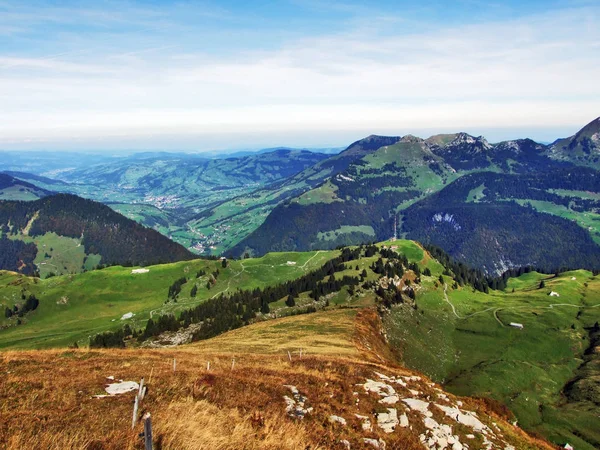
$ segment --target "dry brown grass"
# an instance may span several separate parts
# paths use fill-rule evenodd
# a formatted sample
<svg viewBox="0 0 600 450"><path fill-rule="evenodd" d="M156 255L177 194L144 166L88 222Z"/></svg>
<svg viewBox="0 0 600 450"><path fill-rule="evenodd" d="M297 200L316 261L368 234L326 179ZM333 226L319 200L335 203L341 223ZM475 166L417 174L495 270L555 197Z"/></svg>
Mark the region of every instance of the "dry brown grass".
<svg viewBox="0 0 600 450"><path fill-rule="evenodd" d="M410 373L388 361L389 354L381 334L377 314L373 310L335 311L283 319L251 326L200 344L173 349L103 350L59 350L0 353L0 449L142 449L141 424L131 431L133 393L96 400L93 395L102 393L107 376L136 381L145 376L149 391L140 411L152 413L156 449L306 449L345 448L338 442L344 438L352 443L352 448L364 448L362 437L382 438L388 443L387 449L422 449L416 430L400 429L389 435L376 428L373 432L364 432L354 414L359 410L368 414L381 409L378 398L361 395L360 406L356 402L357 385L372 377L374 370L397 375ZM315 411L300 421L286 417L283 396L291 394L284 384L296 385ZM517 448L543 448L543 444L515 431ZM333 425L327 420L332 413L349 419L347 427ZM303 347L308 356L287 358L287 350ZM472 406L481 414L487 414L486 404L474 400ZM432 386L423 382L422 391L433 396ZM173 374L172 359L177 357L177 370ZM280 339L283 332L290 340L286 343ZM505 425L508 435L512 427ZM212 370L207 371L208 360Z"/></svg>

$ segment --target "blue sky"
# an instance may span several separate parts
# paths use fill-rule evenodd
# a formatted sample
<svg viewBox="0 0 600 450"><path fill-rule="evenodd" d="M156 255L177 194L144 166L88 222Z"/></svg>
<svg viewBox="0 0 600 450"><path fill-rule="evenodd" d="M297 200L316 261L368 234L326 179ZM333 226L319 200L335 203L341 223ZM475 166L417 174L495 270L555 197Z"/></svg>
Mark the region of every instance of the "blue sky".
<svg viewBox="0 0 600 450"><path fill-rule="evenodd" d="M88 1L0 1L0 149L130 150L135 149L194 151L267 147L280 145L322 147L343 145L371 133L402 135L409 133L425 137L436 132L464 131L485 135L492 141L526 136L545 141L571 134L600 114L600 26L600 4L596 1L434 1L366 2L307 0L238 2Z"/></svg>

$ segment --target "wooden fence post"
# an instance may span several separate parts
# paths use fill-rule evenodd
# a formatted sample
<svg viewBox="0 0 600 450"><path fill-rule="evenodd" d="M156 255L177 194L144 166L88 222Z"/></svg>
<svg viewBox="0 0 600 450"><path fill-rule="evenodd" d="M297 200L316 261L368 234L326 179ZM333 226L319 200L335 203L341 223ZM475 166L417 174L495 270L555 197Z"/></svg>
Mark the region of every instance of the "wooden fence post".
<svg viewBox="0 0 600 450"><path fill-rule="evenodd" d="M144 434L145 450L152 450L153 448L152 430L151 415L150 413L146 413L143 418L144 420Z"/></svg>
<svg viewBox="0 0 600 450"><path fill-rule="evenodd" d="M289 350L286 352L288 353L288 357L290 362L292 361L291 355Z"/></svg>
<svg viewBox="0 0 600 450"><path fill-rule="evenodd" d="M173 372L177 371L176 370L176 360L174 357L173 362Z"/></svg>
<svg viewBox="0 0 600 450"><path fill-rule="evenodd" d="M136 396L135 398L134 405L132 421L132 429L134 429L137 423L138 412L139 402L139 396Z"/></svg>
<svg viewBox="0 0 600 450"><path fill-rule="evenodd" d="M208 361L207 364L207 371L210 371L210 361Z"/></svg>
<svg viewBox="0 0 600 450"><path fill-rule="evenodd" d="M233 371L235 364L235 358L232 358L232 362L231 369Z"/></svg>
<svg viewBox="0 0 600 450"><path fill-rule="evenodd" d="M144 378L142 377L139 385L138 396L140 401L143 400L144 392Z"/></svg>

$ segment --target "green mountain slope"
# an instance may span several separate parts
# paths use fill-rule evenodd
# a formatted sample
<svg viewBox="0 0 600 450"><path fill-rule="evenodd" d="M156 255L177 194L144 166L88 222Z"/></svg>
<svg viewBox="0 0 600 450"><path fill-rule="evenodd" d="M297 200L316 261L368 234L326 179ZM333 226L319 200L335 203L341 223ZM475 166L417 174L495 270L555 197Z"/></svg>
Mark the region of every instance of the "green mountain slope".
<svg viewBox="0 0 600 450"><path fill-rule="evenodd" d="M107 162L64 170L55 174L59 181L24 173L14 174L19 178L47 189L74 194L105 203L124 215L158 231L189 248L195 247L200 253L209 247L207 243L217 240L224 227L196 226L193 218L223 202L287 178L327 158L327 155L303 150L279 149L268 152L261 152L245 156L213 159L188 154L144 153L124 158L113 158Z"/></svg>
<svg viewBox="0 0 600 450"><path fill-rule="evenodd" d="M575 164L600 168L600 117L591 122L574 135L568 138L560 139L555 142L548 148L547 153L552 159L571 162Z"/></svg>
<svg viewBox="0 0 600 450"><path fill-rule="evenodd" d="M563 266L600 268L600 177L594 168L576 169L571 162L548 157L546 147L527 139L490 144L483 138L459 133L452 135L438 135L425 140L407 135L393 145L383 146L351 163L346 170L328 179L320 185L276 207L259 228L236 245L230 252L238 255L248 252L258 254L271 250L283 251L317 249L384 239L393 235L396 221L398 235L439 245L455 257L494 273L519 265L536 264L549 270Z"/></svg>
<svg viewBox="0 0 600 450"><path fill-rule="evenodd" d="M45 189L40 188L32 184L16 178L7 173L0 173L0 200L36 200L51 194L51 192Z"/></svg>
<svg viewBox="0 0 600 450"><path fill-rule="evenodd" d="M222 202L203 211L190 221L187 226L203 235L199 242L203 250L213 254L226 253L232 247L261 225L269 214L276 206L293 197L301 194L320 184L326 179L335 175L346 169L350 164L380 147L398 142L399 137L386 137L373 135L353 143L341 153L329 157L304 170L293 176L281 181Z"/></svg>
<svg viewBox="0 0 600 450"><path fill-rule="evenodd" d="M154 230L148 229L122 216L103 204L66 194L57 194L32 202L0 201L0 225L2 254L12 253L11 258L2 261L1 269L17 271L30 274L38 270L42 275L68 273L74 273L93 268L100 264L131 264L142 265L181 260L192 258L192 254L180 245L173 242ZM25 245L15 243L21 240Z"/></svg>

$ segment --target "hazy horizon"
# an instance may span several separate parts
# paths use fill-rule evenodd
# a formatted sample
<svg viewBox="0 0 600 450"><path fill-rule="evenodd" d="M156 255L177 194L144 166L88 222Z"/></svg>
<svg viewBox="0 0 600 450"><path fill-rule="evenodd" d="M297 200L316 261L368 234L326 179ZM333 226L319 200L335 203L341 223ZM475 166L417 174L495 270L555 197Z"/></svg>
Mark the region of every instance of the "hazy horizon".
<svg viewBox="0 0 600 450"><path fill-rule="evenodd" d="M544 142L571 135L600 114L597 75L600 71L600 4L588 0L484 2L465 0L448 7L445 2L377 1L367 8L353 1L292 0L266 4L231 1L193 4L138 0L126 3L107 1L60 2L0 0L0 149L102 152L251 150L272 147L342 147L369 134L421 135L463 131L473 135L484 135L490 142L527 137Z"/></svg>

